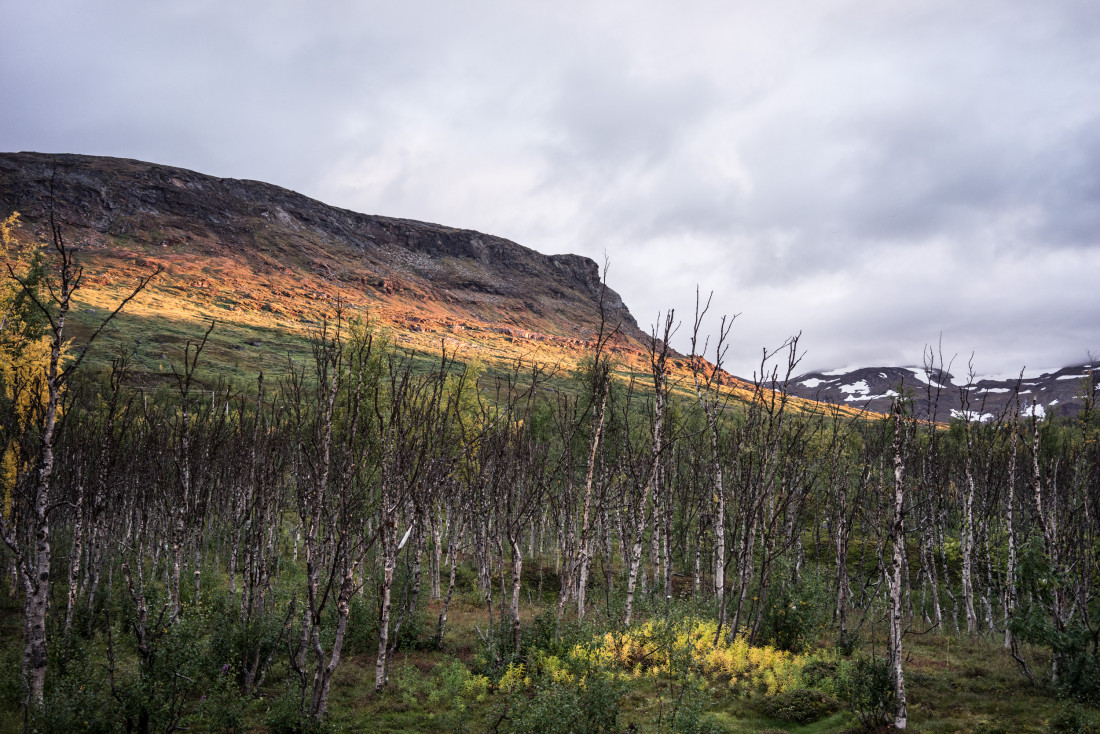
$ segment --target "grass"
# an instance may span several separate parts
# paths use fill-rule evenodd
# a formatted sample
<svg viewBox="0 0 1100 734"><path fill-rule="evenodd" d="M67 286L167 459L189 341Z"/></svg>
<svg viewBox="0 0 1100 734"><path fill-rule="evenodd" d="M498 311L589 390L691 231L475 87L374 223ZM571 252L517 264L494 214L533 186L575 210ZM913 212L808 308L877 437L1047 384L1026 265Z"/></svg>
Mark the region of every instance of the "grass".
<svg viewBox="0 0 1100 734"><path fill-rule="evenodd" d="M480 672L478 659L483 648L475 626L486 629L486 610L473 589L461 587L450 606L447 637L442 649L401 649L391 663L391 685L379 694L374 691L374 655L369 643L343 656L331 691L329 724L332 731L426 732L489 731L504 710L506 694L494 689L500 672L492 673L485 697L467 701L460 711L451 699L432 700L432 691L443 685L439 676L457 661L476 674ZM998 640L931 634L907 637L905 667L911 731L927 734L1017 732L1046 732L1064 704L1050 689L1028 684ZM734 689L720 679L706 680L698 702L715 731L738 733L784 732L798 734L855 731L856 723L852 713L842 710L814 723L802 726L772 719L761 713L761 693ZM681 689L682 679L645 676L629 680L620 701L620 730L656 732L658 722L667 723ZM17 732L22 724L15 699L21 630L18 600L4 593L0 616L0 634L8 670L0 678L0 691L5 699L0 716L0 732ZM265 731L263 722L282 701L291 680L283 663L272 674L261 696L246 701L244 714L251 731ZM531 630L535 617L554 608L554 594L548 591L539 603L527 602L520 608L524 627ZM434 635L441 601L424 603L421 642ZM808 655L838 661L826 629ZM203 573L208 585L203 596L213 598L225 593L225 575ZM94 666L105 657L103 634L86 643L87 659ZM863 637L861 653L882 649L882 640ZM285 583L291 583L301 571L286 560L283 569ZM536 584L537 563L525 563L525 582ZM565 633L583 640L586 634L567 624ZM1035 668L1042 660L1042 651L1028 650ZM594 611L591 630L606 629ZM651 615L664 605L648 604ZM116 640L129 634L120 629Z"/></svg>
<svg viewBox="0 0 1100 734"><path fill-rule="evenodd" d="M910 730L930 734L957 732L1044 732L1063 703L1049 692L1029 685L995 644L983 641L961 641L944 637L932 637L920 642L910 641L907 666ZM340 690L337 721L348 727L378 726L377 731L409 732L446 730L434 727L442 713L406 703L395 688L380 694L360 693L373 687L373 669L368 659L352 661L336 682ZM756 699L727 694L720 685L711 685L708 690L706 710L711 721L728 733L744 733L782 730L791 734L819 734L851 731L856 724L850 712L841 711L815 723L802 726L768 718L760 713ZM637 731L653 731L654 723L663 715L668 718L670 693L665 683L643 680L633 685L622 700L621 725L627 729L634 725ZM447 658L448 652L422 652L399 655L394 669L409 668L422 677ZM489 713L492 707L483 706L471 713L471 718ZM453 617L456 634L465 623Z"/></svg>

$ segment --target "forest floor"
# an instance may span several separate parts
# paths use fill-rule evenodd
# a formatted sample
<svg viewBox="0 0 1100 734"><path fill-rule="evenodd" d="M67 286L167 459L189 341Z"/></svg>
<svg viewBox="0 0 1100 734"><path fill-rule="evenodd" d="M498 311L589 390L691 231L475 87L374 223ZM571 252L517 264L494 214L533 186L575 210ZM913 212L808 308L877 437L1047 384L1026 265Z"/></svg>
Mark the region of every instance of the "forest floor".
<svg viewBox="0 0 1100 734"><path fill-rule="evenodd" d="M963 732L986 734L1021 732L1047 732L1066 705L1051 690L1029 683L1003 646L984 638L969 639L933 633L905 638L905 669L910 731L932 734ZM333 723L352 731L427 732L452 730L450 720L429 706L415 704L403 690L410 688L409 680L428 679L432 669L450 659L473 660L480 644L473 625L484 625L485 609L460 603L450 611L451 632L444 651L399 652L394 661L392 679L398 683L378 695L374 691L374 655L351 655L342 665L334 690ZM862 731L852 712L842 710L807 726L770 718L760 711L763 696L740 696L718 682L706 687L705 718L720 731L740 734L754 732L801 734ZM668 715L668 694L657 685L645 680L631 686L621 701L621 730L642 732L660 731L659 718ZM471 731L490 731L501 710L495 701L471 709L466 719ZM821 640L818 650L830 650L832 640ZM524 608L530 616L538 610Z"/></svg>
<svg viewBox="0 0 1100 734"><path fill-rule="evenodd" d="M538 686L509 686L507 667L488 665L483 633L489 623L486 608L471 591L457 594L450 607L446 639L441 649L431 648L441 602L431 601L410 622L405 634L412 642L392 659L389 687L377 694L374 687L376 634L349 630L348 645L334 677L325 732L577 731L555 727L555 719L584 697L585 680L579 681L580 699L545 699L542 711L531 706ZM970 639L934 631L905 638L905 669L910 731L929 733L1094 732L1086 722L1100 720L1100 712L1063 701L1050 688L1029 683L999 640L983 637ZM788 734L865 731L843 696L827 684L823 688L840 700L838 709L805 726L764 714L769 697L761 690L745 690L717 677L702 677L692 689L673 676L626 676L600 705L618 711L613 732L714 732ZM259 696L242 698L228 685L214 692L216 674L192 690L181 730L258 732L292 731L294 678L283 661L275 665ZM0 733L24 730L18 699L21 650L21 611L16 600L5 594L0 609ZM71 692L53 700L75 708L76 731L122 731L80 716L85 687L99 687L101 697L107 697L105 635L97 634L84 647L85 678L67 690L54 681L54 690ZM844 660L833 644L835 632L824 625L803 652L806 660L822 662L833 671ZM525 630L545 629L555 610L548 593L540 602L530 598L520 611ZM597 602L584 626L566 624L572 640L597 637L612 628ZM868 635L865 630L856 646L854 658L883 654L881 635ZM1041 673L1045 660L1040 650L1026 650L1035 672ZM660 614L658 606L640 605L640 613L652 620ZM357 616L361 624L370 617L369 602L364 602ZM676 613L692 615L687 600ZM217 664L214 654L208 654L208 667ZM116 640L126 636L117 624ZM134 663L120 660L120 670ZM810 685L804 672L802 686Z"/></svg>

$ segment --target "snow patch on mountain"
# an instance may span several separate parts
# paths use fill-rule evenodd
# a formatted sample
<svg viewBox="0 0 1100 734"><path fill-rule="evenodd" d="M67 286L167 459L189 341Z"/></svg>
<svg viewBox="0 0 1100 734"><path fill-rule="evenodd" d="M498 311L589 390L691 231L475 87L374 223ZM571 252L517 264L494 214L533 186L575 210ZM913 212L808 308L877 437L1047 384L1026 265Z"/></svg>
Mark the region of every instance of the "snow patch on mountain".
<svg viewBox="0 0 1100 734"><path fill-rule="evenodd" d="M1031 417L1033 416L1039 419L1045 418L1046 412L1044 406L1040 404L1036 404L1027 406L1021 410L1021 417Z"/></svg>
<svg viewBox="0 0 1100 734"><path fill-rule="evenodd" d="M970 422L988 422L994 418L993 413L979 413L978 411L951 409L950 413L952 418L960 418Z"/></svg>
<svg viewBox="0 0 1100 734"><path fill-rule="evenodd" d="M841 391L847 393L851 396L864 396L870 394L870 388L866 380L860 380L852 384L839 386Z"/></svg>
<svg viewBox="0 0 1100 734"><path fill-rule="evenodd" d="M947 386L940 384L934 380L930 379L927 373L923 369L915 368L907 368L910 373L918 380L923 383L938 389L946 389Z"/></svg>

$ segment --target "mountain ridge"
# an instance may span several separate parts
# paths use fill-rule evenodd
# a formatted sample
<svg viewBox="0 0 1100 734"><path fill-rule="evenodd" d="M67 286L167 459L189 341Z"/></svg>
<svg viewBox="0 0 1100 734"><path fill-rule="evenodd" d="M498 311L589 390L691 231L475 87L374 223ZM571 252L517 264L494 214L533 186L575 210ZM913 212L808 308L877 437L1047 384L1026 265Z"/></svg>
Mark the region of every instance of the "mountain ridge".
<svg viewBox="0 0 1100 734"><path fill-rule="evenodd" d="M400 341L419 349L461 349L490 358L507 359L521 350L535 360L579 360L599 331L601 298L612 352L637 355L649 342L618 294L602 282L597 263L578 254L546 255L504 238L438 224L352 212L264 182L210 176L186 169L127 159L68 154L0 153L0 210L21 212L30 233L42 241L51 212L71 243L78 243L94 284L114 286L143 267L163 265L167 272L135 306L139 313L181 308L189 318L251 319L274 328L305 330L315 325L319 303L341 300L353 310L369 311L372 320L393 326ZM88 294L92 301L107 302L98 294ZM188 300L202 304L190 309Z"/></svg>
<svg viewBox="0 0 1100 734"><path fill-rule="evenodd" d="M238 365L244 378L261 366L285 361L285 334L303 341L335 303L391 330L398 345L426 353L449 352L500 363L517 360L572 366L591 354L603 303L607 329L615 331L606 348L627 372L648 371L648 339L618 294L602 282L598 265L589 258L572 254L546 255L504 238L438 224L353 212L262 181L216 177L177 167L127 159L72 154L0 153L0 216L19 210L24 220L22 243L47 241L50 216L61 225L68 241L79 246L89 285L81 294L85 308L75 316L89 323L115 303L136 277L159 265L166 270L122 315L135 337L138 366L149 372L170 372L169 351L202 334L199 325L212 320L221 322L209 349L219 364ZM845 373L809 372L790 380L788 390L795 398L839 404L850 411L888 412L890 392L899 384L919 397L924 388L915 368L862 368ZM1044 412L1056 406L1073 413L1080 405L1059 380L1075 368L1060 369L1038 404ZM1002 409L1008 386L978 380L974 395L985 389L979 416ZM947 380L934 420L943 421L961 409L957 387ZM744 397L751 388L749 381L723 373L718 382ZM690 384L691 359L674 353L671 368ZM929 399L920 410L930 417Z"/></svg>
<svg viewBox="0 0 1100 734"><path fill-rule="evenodd" d="M918 418L942 422L961 417L987 422L1017 412L1016 403L1018 390L1020 415L1042 417L1055 412L1072 417L1081 411L1081 380L1091 375L1093 382L1100 378L1100 364L1090 363L1065 367L1038 375L1010 378L984 377L958 378L944 369L917 367L864 367L809 372L793 377L788 386L789 392L801 398L841 404L880 413L888 413L893 398L901 392L907 392L913 396L914 411ZM968 404L963 404L964 392Z"/></svg>

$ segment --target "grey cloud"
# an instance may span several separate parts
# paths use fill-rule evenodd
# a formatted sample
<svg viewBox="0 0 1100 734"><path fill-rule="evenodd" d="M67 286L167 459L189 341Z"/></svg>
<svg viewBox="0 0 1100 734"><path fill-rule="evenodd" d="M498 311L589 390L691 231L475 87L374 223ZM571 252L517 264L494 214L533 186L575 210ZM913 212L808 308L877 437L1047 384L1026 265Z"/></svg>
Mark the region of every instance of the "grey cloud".
<svg viewBox="0 0 1100 734"><path fill-rule="evenodd" d="M546 251L612 256L612 281L643 324L670 306L688 317L696 283L716 291L715 310L744 313L735 328L741 370L752 370L758 349L803 329L808 368L882 362L913 363L938 333L992 371L1075 360L1096 344L1095 272L1100 272L1100 74L1094 42L1100 31L1100 6L1084 0L873 3L849 0L743 6L717 2L678 7L656 2L521 4L498 2L321 3L193 0L170 4L115 0L100 3L0 0L10 35L0 49L0 96L5 102L0 148L113 154L190 167L217 175L263 179L351 208L486 230Z"/></svg>
<svg viewBox="0 0 1100 734"><path fill-rule="evenodd" d="M570 68L561 81L561 90L551 118L551 137L561 141L550 152L576 165L591 166L598 170L609 165L659 165L665 161L680 137L690 133L692 127L715 104L714 91L704 79L693 77L670 80L639 79L632 77L617 58L604 59L597 56L581 68Z"/></svg>

